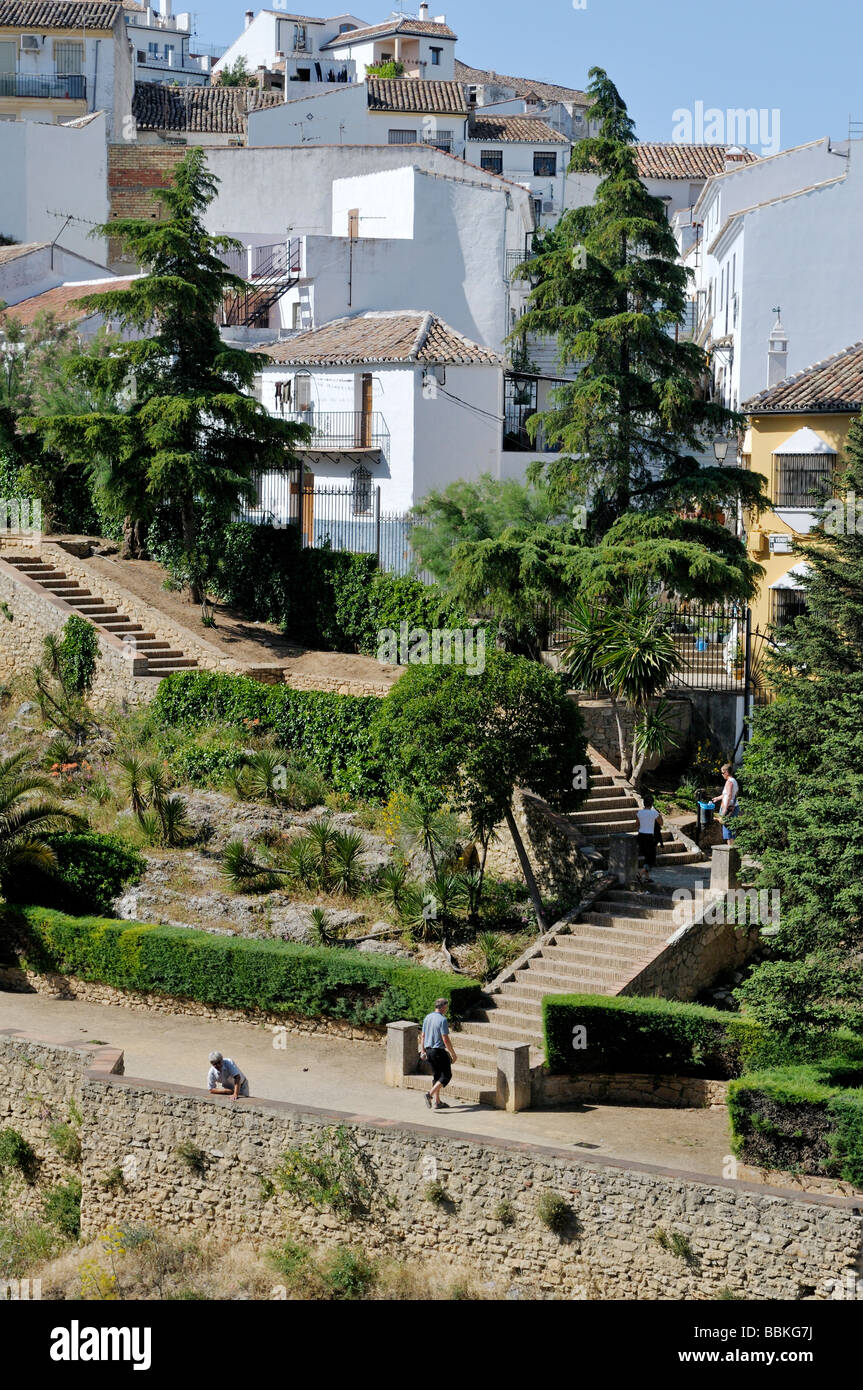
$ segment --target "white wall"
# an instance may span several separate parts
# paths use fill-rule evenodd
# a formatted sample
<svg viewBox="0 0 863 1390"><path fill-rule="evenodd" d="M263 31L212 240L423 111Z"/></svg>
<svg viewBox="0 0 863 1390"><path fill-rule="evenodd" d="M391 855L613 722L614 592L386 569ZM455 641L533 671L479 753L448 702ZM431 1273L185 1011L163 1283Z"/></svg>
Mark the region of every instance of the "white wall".
<svg viewBox="0 0 863 1390"><path fill-rule="evenodd" d="M288 100L281 106L267 108L249 114L248 145L272 145L305 143L389 146L389 129L416 131L416 143L449 133L453 155L462 156L465 148L465 117L402 112L369 111L366 85L361 83L332 87L313 95L293 98L288 84Z"/></svg>
<svg viewBox="0 0 863 1390"><path fill-rule="evenodd" d="M502 373L498 368L478 367L446 367L446 384L431 398L419 390L415 407L414 501L419 501L432 489L441 489L457 479L475 480L485 472L495 474L499 468L502 434Z"/></svg>
<svg viewBox="0 0 863 1390"><path fill-rule="evenodd" d="M67 282L100 278L100 273L107 277L110 273L107 269L66 250L58 245L53 248L44 246L0 265L0 301L11 306Z"/></svg>
<svg viewBox="0 0 863 1390"><path fill-rule="evenodd" d="M492 149L501 152L503 157L502 176L510 181L525 185L530 189L532 196L553 203L551 211L543 213L541 225L550 226L557 222L565 208L564 193L567 169L570 157L570 146L551 142L484 141L479 139L468 139L465 156L468 161L480 166L482 151ZM534 171L534 153L553 153L557 155L557 170L555 176L535 176Z"/></svg>
<svg viewBox="0 0 863 1390"><path fill-rule="evenodd" d="M107 246L104 239L89 237L93 222L108 221L106 117L102 113L83 127L48 126L31 121L0 122L0 162L4 194L0 211L0 232L20 242L53 241L68 214L83 220L70 222L62 232L63 246L101 264L106 264Z"/></svg>

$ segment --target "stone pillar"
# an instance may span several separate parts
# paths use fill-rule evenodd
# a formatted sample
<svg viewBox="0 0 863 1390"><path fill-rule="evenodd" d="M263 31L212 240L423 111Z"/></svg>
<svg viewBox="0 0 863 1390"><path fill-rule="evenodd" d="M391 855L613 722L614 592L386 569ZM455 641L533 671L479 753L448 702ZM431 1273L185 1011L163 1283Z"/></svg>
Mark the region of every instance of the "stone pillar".
<svg viewBox="0 0 863 1390"><path fill-rule="evenodd" d="M522 1044L506 1042L498 1044L497 1054L496 1107L515 1112L529 1108L531 1103L530 1052L529 1044Z"/></svg>
<svg viewBox="0 0 863 1390"><path fill-rule="evenodd" d="M736 847L724 844L714 846L712 850L710 886L711 891L723 893L736 889L738 885L738 872L740 865L740 855Z"/></svg>
<svg viewBox="0 0 863 1390"><path fill-rule="evenodd" d="M608 859L608 870L610 874L614 875L618 883L628 886L636 879L638 867L638 845L637 838L633 835L612 835L609 840Z"/></svg>
<svg viewBox="0 0 863 1390"><path fill-rule="evenodd" d="M394 1087L401 1087L405 1076L412 1075L417 1071L419 1059L418 1039L419 1027L414 1021L398 1021L387 1024L385 1075L385 1084Z"/></svg>

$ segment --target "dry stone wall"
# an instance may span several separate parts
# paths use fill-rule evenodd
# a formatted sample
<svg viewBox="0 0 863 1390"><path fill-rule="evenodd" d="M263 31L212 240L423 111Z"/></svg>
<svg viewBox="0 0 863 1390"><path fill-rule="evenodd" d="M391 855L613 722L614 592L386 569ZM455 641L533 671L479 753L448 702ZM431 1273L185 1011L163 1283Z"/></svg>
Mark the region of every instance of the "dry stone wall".
<svg viewBox="0 0 863 1390"><path fill-rule="evenodd" d="M592 1160L560 1150L449 1132L435 1125L407 1125L270 1102L236 1102L183 1088L106 1073L106 1065L85 1067L69 1050L0 1033L0 1061L6 1081L0 1105L37 1147L44 1146L44 1124L28 1094L44 1095L49 1106L62 1108L67 1094L79 1097L83 1119L82 1234L90 1238L116 1222L187 1231L204 1226L269 1246L290 1233L322 1243L360 1243L368 1252L444 1260L451 1271L478 1272L503 1295L515 1289L527 1296L575 1298L712 1299L724 1288L751 1298L823 1298L850 1273L860 1271L863 1224L855 1199L796 1194L606 1159ZM268 1183L285 1149L321 1145L339 1124L351 1135L375 1194L368 1216L347 1221L274 1193ZM545 1192L557 1192L571 1208L568 1229L560 1236L549 1231L537 1216L537 1199ZM657 1230L684 1236L692 1255L684 1259L659 1246ZM177 1152L185 1144L201 1151L201 1173ZM440 1182L447 1197L441 1206L427 1200L427 1184ZM505 1225L496 1213L503 1199L514 1207L515 1224ZM120 1168L124 1184L104 1184Z"/></svg>

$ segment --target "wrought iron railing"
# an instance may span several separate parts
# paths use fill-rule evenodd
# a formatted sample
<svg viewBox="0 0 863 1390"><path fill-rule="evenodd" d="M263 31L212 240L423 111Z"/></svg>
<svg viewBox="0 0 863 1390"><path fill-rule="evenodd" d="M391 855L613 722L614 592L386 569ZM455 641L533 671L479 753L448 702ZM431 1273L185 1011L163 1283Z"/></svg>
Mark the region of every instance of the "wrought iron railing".
<svg viewBox="0 0 863 1390"><path fill-rule="evenodd" d="M248 248L241 251L223 251L221 258L228 267L247 281L244 289L226 296L223 312L224 325L264 326L271 307L299 280L301 272L301 242L298 237L285 242Z"/></svg>
<svg viewBox="0 0 863 1390"><path fill-rule="evenodd" d="M385 420L380 412L347 411L322 411L312 404L306 409L286 405L279 411L280 417L291 422L308 425L313 431L311 443L302 447L315 451L343 450L350 452L361 450L378 450L387 457L390 445L390 433Z"/></svg>
<svg viewBox="0 0 863 1390"><path fill-rule="evenodd" d="M85 100L87 92L86 76L76 74L61 76L53 75L0 73L0 97Z"/></svg>

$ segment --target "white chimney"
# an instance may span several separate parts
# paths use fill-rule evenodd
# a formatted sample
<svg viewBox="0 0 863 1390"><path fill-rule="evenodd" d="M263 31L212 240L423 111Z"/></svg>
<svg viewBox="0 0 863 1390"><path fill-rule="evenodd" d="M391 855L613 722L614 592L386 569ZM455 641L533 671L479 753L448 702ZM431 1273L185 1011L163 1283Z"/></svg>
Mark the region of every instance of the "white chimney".
<svg viewBox="0 0 863 1390"><path fill-rule="evenodd" d="M428 3L421 3L419 6L419 10L418 17L420 21L428 21L429 7Z"/></svg>
<svg viewBox="0 0 863 1390"><path fill-rule="evenodd" d="M778 306L774 311L777 315L776 321L771 331L768 346L768 362L767 385L769 389L785 379L788 374L787 370L788 354L788 337L781 323L780 310Z"/></svg>
<svg viewBox="0 0 863 1390"><path fill-rule="evenodd" d="M159 13L161 17L166 19L171 17L171 0L159 0Z"/></svg>
<svg viewBox="0 0 863 1390"><path fill-rule="evenodd" d="M245 28L248 29L252 22L254 18L254 10L247 10L245 13Z"/></svg>

